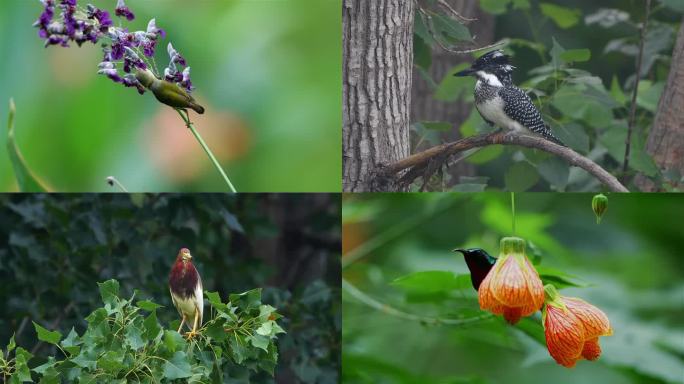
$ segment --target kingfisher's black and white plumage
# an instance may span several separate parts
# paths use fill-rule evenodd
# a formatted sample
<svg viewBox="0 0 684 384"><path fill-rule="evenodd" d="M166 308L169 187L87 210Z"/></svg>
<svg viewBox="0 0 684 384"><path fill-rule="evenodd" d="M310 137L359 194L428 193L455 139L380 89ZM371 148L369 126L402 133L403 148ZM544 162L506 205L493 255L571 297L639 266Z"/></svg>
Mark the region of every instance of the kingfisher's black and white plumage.
<svg viewBox="0 0 684 384"><path fill-rule="evenodd" d="M527 94L512 83L511 74L514 68L509 62L509 56L504 54L501 50L495 50L487 53L476 60L470 68L455 74L455 76L473 76L477 78L474 94L476 108L485 121L490 125L495 125L503 129L521 132L528 131L534 133L560 145L564 145L558 138L554 136L549 127L544 122L540 113Z"/></svg>

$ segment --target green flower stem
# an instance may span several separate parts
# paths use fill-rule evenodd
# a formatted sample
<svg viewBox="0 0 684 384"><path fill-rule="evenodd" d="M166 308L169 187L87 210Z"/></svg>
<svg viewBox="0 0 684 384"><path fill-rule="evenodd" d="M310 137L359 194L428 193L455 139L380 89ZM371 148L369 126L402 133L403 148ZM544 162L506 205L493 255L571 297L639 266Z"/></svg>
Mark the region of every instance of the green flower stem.
<svg viewBox="0 0 684 384"><path fill-rule="evenodd" d="M190 121L188 116L183 114L180 109L175 109L183 119L186 125L191 131L210 159L215 167L221 175L227 185L232 193L237 193L235 188L224 171L212 152L194 127L194 126Z"/></svg>
<svg viewBox="0 0 684 384"><path fill-rule="evenodd" d="M516 233L515 220L515 193L513 192L511 192L511 201L512 221L512 234L514 237Z"/></svg>

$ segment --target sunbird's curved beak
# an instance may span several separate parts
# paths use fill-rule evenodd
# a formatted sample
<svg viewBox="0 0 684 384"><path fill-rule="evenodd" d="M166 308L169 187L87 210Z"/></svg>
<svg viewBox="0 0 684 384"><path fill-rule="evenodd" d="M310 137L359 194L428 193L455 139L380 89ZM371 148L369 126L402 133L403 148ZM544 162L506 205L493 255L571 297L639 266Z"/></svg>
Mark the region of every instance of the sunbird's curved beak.
<svg viewBox="0 0 684 384"><path fill-rule="evenodd" d="M469 68L462 71L455 73L454 76L462 77L471 75L477 71L471 68Z"/></svg>

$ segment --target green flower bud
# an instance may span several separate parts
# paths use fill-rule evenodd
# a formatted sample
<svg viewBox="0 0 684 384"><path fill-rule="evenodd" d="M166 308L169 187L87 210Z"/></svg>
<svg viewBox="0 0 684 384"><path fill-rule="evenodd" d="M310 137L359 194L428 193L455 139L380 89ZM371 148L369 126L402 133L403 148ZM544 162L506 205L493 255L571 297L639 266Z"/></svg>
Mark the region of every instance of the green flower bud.
<svg viewBox="0 0 684 384"><path fill-rule="evenodd" d="M602 194L598 194L593 197L592 202L592 209L596 216L597 224L599 224L603 215L604 215L605 211L606 213L608 200L606 196Z"/></svg>

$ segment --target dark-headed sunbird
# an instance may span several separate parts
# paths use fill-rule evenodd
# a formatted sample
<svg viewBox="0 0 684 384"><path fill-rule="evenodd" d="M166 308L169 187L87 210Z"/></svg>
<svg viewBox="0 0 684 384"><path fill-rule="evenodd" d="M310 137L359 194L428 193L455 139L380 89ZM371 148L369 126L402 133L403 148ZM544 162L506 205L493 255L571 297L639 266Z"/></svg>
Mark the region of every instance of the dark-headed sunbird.
<svg viewBox="0 0 684 384"><path fill-rule="evenodd" d="M495 263L497 259L488 254L485 250L478 248L470 248L468 249L455 249L452 251L462 253L464 257L471 274L471 281L475 290L478 290L481 283Z"/></svg>
<svg viewBox="0 0 684 384"><path fill-rule="evenodd" d="M150 70L137 70L135 74L137 80L146 88L152 91L158 101L177 109L185 109L189 108L200 114L204 114L204 108L196 103L195 99L184 89L175 83L170 82L166 80L158 79Z"/></svg>

